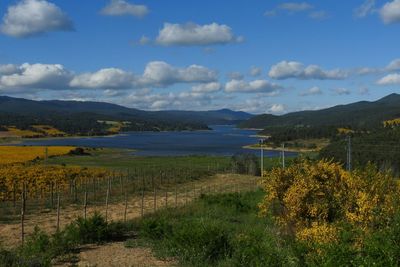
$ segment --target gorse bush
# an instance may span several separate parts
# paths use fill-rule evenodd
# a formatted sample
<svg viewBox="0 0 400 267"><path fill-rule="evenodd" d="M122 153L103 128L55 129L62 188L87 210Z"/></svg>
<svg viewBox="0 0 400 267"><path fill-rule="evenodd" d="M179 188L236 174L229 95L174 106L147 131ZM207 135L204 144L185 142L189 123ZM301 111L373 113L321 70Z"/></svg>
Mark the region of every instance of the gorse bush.
<svg viewBox="0 0 400 267"><path fill-rule="evenodd" d="M339 236L344 225L350 225L352 230L359 233L353 245L361 246L364 236L370 232L387 227L393 221L398 195L398 187L393 177L388 173L380 172L373 165L369 165L364 169L355 171L351 173L344 171L340 164L322 160L317 162L304 161L284 169L276 169L265 173L262 185L266 193L264 199L260 205L261 213L265 215L271 212L273 216L286 232L295 236L299 241L303 241L311 245L318 245L339 242Z"/></svg>

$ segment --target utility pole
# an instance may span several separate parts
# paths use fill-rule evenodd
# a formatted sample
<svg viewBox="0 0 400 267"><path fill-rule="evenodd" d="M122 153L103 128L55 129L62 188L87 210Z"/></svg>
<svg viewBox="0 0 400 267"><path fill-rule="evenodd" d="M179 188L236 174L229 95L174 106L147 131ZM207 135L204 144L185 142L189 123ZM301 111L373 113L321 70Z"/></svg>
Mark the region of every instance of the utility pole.
<svg viewBox="0 0 400 267"><path fill-rule="evenodd" d="M259 142L260 146L260 154L261 170L261 178L263 175L264 164L263 160L264 162L263 147L263 142L261 138Z"/></svg>
<svg viewBox="0 0 400 267"><path fill-rule="evenodd" d="M285 168L285 145L283 142L282 147L282 166L284 170Z"/></svg>
<svg viewBox="0 0 400 267"><path fill-rule="evenodd" d="M351 172L352 168L351 163L351 137L350 134L347 138L347 171Z"/></svg>

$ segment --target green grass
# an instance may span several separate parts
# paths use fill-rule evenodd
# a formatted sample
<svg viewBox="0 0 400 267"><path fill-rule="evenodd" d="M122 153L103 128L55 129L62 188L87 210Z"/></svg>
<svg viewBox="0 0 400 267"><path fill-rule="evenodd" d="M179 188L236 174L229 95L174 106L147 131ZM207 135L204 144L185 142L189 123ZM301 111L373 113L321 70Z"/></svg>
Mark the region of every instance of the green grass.
<svg viewBox="0 0 400 267"><path fill-rule="evenodd" d="M141 156L135 156L133 150L121 149L87 149L87 151L91 155L81 156L69 156L55 157L48 160L47 163L58 165L62 164L69 165L87 167L100 167L114 169L131 169L154 168L155 166L160 169L169 169L173 168L177 169L190 167L193 168L214 169L226 167L230 161L230 157L216 156L168 156L164 157L160 156L149 157Z"/></svg>
<svg viewBox="0 0 400 267"><path fill-rule="evenodd" d="M139 240L130 240L126 242L126 247L140 246L143 242L152 247L157 256L161 258L175 257L182 266L285 266L298 265L300 260L296 256L292 247L278 236L278 229L270 218L259 218L257 204L261 201L263 194L260 190L243 194L235 193L211 196L204 196L190 205L179 209L168 209L149 216L138 223Z"/></svg>

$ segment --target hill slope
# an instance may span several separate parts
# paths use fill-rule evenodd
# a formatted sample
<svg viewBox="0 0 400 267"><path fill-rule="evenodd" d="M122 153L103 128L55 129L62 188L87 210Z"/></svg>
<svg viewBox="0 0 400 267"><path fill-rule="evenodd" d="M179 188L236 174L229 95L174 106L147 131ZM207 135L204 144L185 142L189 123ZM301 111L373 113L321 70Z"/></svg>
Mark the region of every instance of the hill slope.
<svg viewBox="0 0 400 267"><path fill-rule="evenodd" d="M32 131L29 135L36 135L37 130L33 125L41 125L50 126L68 134L77 135L98 135L119 132L120 130L133 131L187 130L191 130L208 129L207 125L214 124L235 124L251 117L252 115L242 112L237 112L229 110L203 111L145 111L109 103L99 102L63 101L58 100L48 101L37 101L19 98L15 98L4 96L0 96L0 131L11 130L10 126L16 126L17 129Z"/></svg>
<svg viewBox="0 0 400 267"><path fill-rule="evenodd" d="M340 105L325 109L314 111L303 111L290 113L279 116L269 114L265 114L253 117L239 124L239 127L246 128L262 128L276 126L288 126L307 125L316 126L331 125L342 126L365 127L371 127L381 125L382 121L400 117L400 94L392 94L373 102L362 101L346 105Z"/></svg>

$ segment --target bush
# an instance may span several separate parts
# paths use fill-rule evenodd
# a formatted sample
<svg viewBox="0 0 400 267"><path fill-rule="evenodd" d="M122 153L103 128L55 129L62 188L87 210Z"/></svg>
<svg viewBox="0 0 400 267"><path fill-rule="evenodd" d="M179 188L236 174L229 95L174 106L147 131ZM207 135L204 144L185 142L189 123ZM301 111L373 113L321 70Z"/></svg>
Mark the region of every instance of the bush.
<svg viewBox="0 0 400 267"><path fill-rule="evenodd" d="M308 161L304 161L285 169L275 169L271 172L267 172L263 181L263 186L266 192L264 199L260 206L264 215L274 210L274 216L279 224L285 228L287 232L292 233L300 240L310 243L329 243L338 241L341 223L350 224L354 229L358 229L363 233L386 226L393 217L397 195L397 184L389 173L380 173L375 166L369 165L364 170L357 170L351 173L344 171L340 164L322 160L315 163Z"/></svg>

